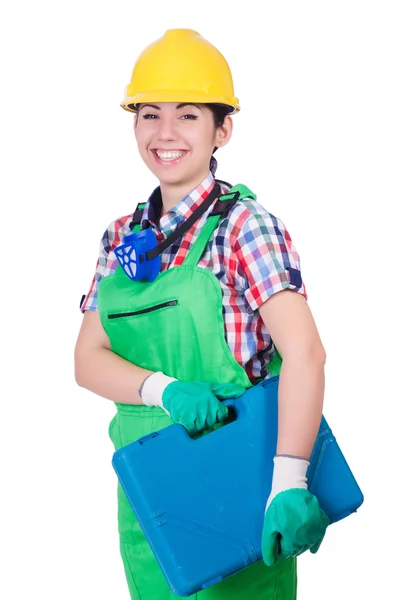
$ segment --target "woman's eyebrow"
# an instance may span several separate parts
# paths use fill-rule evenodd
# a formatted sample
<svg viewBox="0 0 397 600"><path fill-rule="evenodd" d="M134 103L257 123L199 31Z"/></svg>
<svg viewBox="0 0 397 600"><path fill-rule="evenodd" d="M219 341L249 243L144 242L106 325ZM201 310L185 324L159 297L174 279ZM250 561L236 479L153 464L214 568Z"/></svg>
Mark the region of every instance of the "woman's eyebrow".
<svg viewBox="0 0 397 600"><path fill-rule="evenodd" d="M146 103L142 105L141 108L142 109L146 107L150 107L155 109L160 110L160 107L153 104L146 104Z"/></svg>
<svg viewBox="0 0 397 600"><path fill-rule="evenodd" d="M200 106L194 103L181 103L176 106L176 108L177 110L182 108L186 106L194 106L200 110L201 110Z"/></svg>

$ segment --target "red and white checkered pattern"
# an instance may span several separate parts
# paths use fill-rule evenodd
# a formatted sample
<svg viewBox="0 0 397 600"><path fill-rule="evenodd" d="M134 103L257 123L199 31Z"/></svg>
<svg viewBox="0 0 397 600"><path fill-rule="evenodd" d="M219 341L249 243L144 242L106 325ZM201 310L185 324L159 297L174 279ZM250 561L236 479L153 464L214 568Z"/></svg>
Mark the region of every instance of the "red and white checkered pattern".
<svg viewBox="0 0 397 600"><path fill-rule="evenodd" d="M219 281L223 296L223 313L226 340L236 360L246 371L251 381L268 376L266 366L271 360L274 350L271 338L257 310L270 296L284 289L295 290L307 299L306 289L300 275L300 260L296 249L282 221L268 212L260 203L249 199L236 203L227 216L221 220L197 266L210 269ZM142 219L148 219L160 241L170 234L180 222L185 221L205 199L213 188L215 180L211 172L208 177L190 194L182 200L160 219L158 228L154 222L161 200L158 187L146 203ZM130 231L131 214L111 222L102 237L96 271L90 288L80 310L97 310L97 289L101 279L115 272L118 265L114 249ZM182 240L166 249L161 256L162 262L161 271L181 265L189 249L200 233L212 209L213 204L184 236ZM228 188L223 187L222 192L227 194Z"/></svg>

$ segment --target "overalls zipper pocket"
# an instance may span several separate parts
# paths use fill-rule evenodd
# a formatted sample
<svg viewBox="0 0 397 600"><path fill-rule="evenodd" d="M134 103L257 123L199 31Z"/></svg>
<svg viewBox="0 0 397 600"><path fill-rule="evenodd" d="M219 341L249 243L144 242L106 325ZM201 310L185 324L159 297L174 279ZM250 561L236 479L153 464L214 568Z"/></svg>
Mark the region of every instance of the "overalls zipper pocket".
<svg viewBox="0 0 397 600"><path fill-rule="evenodd" d="M178 300L172 300L159 304L140 310L132 312L128 312L109 314L107 319L112 319L125 317L129 317L143 314L147 313L167 307L174 306L178 305Z"/></svg>

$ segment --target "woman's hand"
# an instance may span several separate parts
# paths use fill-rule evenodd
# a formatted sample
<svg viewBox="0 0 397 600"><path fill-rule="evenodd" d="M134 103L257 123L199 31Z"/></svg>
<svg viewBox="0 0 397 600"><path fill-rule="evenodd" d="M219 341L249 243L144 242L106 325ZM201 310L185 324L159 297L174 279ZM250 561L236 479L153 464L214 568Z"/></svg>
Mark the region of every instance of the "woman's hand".
<svg viewBox="0 0 397 600"><path fill-rule="evenodd" d="M274 460L274 467L272 489L266 507L262 537L262 555L266 566L273 566L280 561L300 554L309 549L313 553L317 552L322 542L329 523L328 517L320 507L317 498L307 490L306 472L309 465L308 461L296 457L276 456Z"/></svg>
<svg viewBox="0 0 397 600"><path fill-rule="evenodd" d="M228 415L228 408L219 399L235 398L240 396L247 390L242 386L231 384L215 384L197 381L191 382L184 382L166 376L162 373L158 372L147 378L142 386L141 393L143 403L149 405L160 406L170 417L173 423L178 423L184 426L190 435L194 435L226 419Z"/></svg>
<svg viewBox="0 0 397 600"><path fill-rule="evenodd" d="M313 553L317 552L325 535L326 530L329 524L329 519L319 506L317 498L306 489L295 488L280 493L274 498L265 514L262 536L262 555L266 566L273 566L280 561L300 554L309 549Z"/></svg>

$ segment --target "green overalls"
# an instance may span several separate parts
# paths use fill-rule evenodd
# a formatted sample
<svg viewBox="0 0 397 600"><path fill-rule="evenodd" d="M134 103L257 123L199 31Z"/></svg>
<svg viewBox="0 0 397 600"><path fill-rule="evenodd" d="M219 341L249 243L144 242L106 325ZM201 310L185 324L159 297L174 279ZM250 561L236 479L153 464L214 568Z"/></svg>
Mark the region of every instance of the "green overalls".
<svg viewBox="0 0 397 600"><path fill-rule="evenodd" d="M110 340L112 351L134 364L152 371L159 371L183 381L198 381L218 383L236 383L248 388L252 385L245 371L236 361L225 339L222 303L222 291L218 281L211 271L196 266L221 218L218 214L208 218L196 241L190 249L182 265L161 272L153 282L130 280L119 265L114 274L101 279L98 290L98 307L102 324ZM118 523L120 539L120 549L130 593L132 600L169 600L177 597L171 591L119 483L118 485ZM200 600L296 600L296 559L292 558L269 568L261 561L215 585L188 598ZM117 411L109 426L109 434L116 450L147 434L171 425L171 420L161 408L116 403Z"/></svg>

